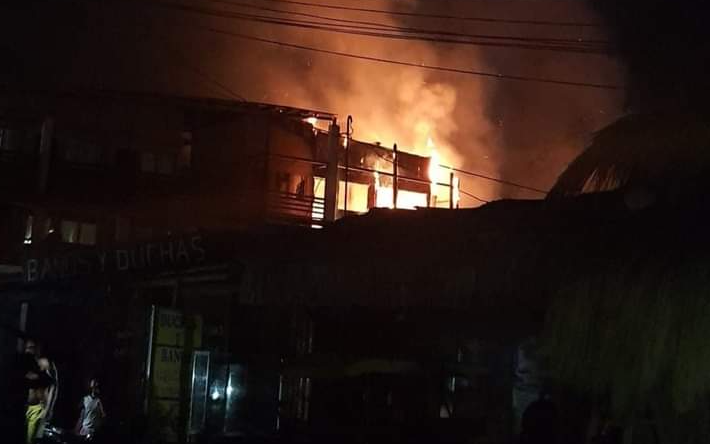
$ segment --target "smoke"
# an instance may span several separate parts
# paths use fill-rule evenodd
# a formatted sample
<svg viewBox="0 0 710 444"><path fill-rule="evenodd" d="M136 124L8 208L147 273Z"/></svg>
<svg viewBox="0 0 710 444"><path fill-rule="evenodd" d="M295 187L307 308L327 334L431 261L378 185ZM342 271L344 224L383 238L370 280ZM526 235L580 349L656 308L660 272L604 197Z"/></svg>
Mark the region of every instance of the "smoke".
<svg viewBox="0 0 710 444"><path fill-rule="evenodd" d="M622 70L617 61L601 56L391 40L248 22L175 11L142 3L98 2L94 4L73 3L82 12L64 15L80 17L77 27L65 22L53 26L47 17L43 38L50 46L33 45L31 52L18 48L33 72L45 73L55 81L102 88L135 89L192 95L229 96L228 89L248 99L338 113L342 122L349 114L354 117L354 138L390 146L396 142L401 150L429 156L428 138L433 140L444 164L547 189L569 161L583 148L590 134L621 114L621 94L580 88L511 81L441 72L321 54L238 39L204 29L211 28L353 54L478 71L601 83L622 83ZM361 0L327 0L326 4L465 16L498 17L521 19L599 21L583 1L505 1ZM429 19L317 9L256 1L252 4L388 25L440 29L468 33L561 38L605 38L604 31ZM502 197L540 197L486 180L462 177L461 190L490 200ZM260 13L206 0L182 0L184 4L225 11ZM471 206L479 203L464 195L461 204ZM52 61L34 69L32 63L43 60ZM71 40L64 35L71 27Z"/></svg>
<svg viewBox="0 0 710 444"><path fill-rule="evenodd" d="M219 57L225 63L212 67L248 98L336 112L343 120L348 114L354 117L354 138L390 146L397 142L399 149L429 156L428 137L433 140L445 164L547 189L572 158L581 151L592 133L621 114L622 94L599 90L492 79L377 63L231 40L222 44ZM349 53L430 65L448 66L489 72L600 83L621 83L623 75L619 63L605 56L399 41L263 26L239 26L240 31L284 41ZM599 20L583 2L499 1L446 2L369 0L364 5L371 8L464 16L503 17L523 19L595 22ZM389 25L419 27L471 33L560 38L605 38L603 31L521 25L486 24L365 14L310 10L335 17L375 21ZM521 189L463 176L462 189L489 200L501 197L541 197ZM235 23L224 22L219 25L224 29L235 29ZM463 195L463 204L479 204ZM337 0L329 0L327 4L339 4Z"/></svg>
<svg viewBox="0 0 710 444"><path fill-rule="evenodd" d="M339 115L343 122L348 114L354 117L354 138L391 147L395 142L401 150L427 156L432 152L427 140L432 139L444 165L476 169L492 175L497 173L490 160L495 158L498 147L496 128L486 115L486 87L479 78L442 75L428 70L286 49L265 47L242 41L230 41L220 48L222 63L213 67L225 77L230 77L235 88L249 99L331 111ZM253 26L241 31L277 40L354 54L432 65L456 65L456 59L479 60L479 68L484 66L483 57L476 48L456 49L418 42L391 40L289 29L268 28ZM318 10L317 13L356 20L368 20L395 26L422 25L398 20L391 16L350 13L340 15ZM393 8L415 10L416 2L398 2L376 1L371 6L378 9ZM479 182L474 191L492 198L498 195L497 183ZM478 161L489 162L485 169L478 165ZM220 27L235 25L223 22ZM257 53L260 60L252 58ZM352 6L352 2L342 4Z"/></svg>

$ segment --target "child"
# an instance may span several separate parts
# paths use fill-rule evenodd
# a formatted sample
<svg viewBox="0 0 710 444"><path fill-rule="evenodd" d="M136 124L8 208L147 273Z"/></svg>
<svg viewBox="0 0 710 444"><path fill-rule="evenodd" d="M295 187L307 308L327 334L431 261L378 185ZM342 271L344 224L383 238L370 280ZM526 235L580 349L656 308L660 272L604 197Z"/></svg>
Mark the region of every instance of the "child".
<svg viewBox="0 0 710 444"><path fill-rule="evenodd" d="M76 431L80 436L88 438L95 434L100 429L102 424L106 417L103 405L99 396L99 383L97 379L93 378L89 382L89 394L82 399L82 407L80 416L76 426Z"/></svg>

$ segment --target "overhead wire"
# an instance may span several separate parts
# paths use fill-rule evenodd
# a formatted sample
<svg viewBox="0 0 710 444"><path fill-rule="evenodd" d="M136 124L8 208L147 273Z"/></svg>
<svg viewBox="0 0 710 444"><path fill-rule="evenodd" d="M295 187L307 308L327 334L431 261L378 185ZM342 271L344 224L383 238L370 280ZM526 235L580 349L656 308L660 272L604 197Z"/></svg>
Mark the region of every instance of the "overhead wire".
<svg viewBox="0 0 710 444"><path fill-rule="evenodd" d="M477 173L457 168L442 166L442 168L449 169L453 171L461 174L495 182L505 185L516 187L522 189L540 194L547 195L548 191L543 190L539 188L534 187L511 181L479 173Z"/></svg>
<svg viewBox="0 0 710 444"><path fill-rule="evenodd" d="M474 199L482 203L490 203L490 201L488 200L483 199L471 193L465 191L460 188L459 187L458 192L461 194L465 195Z"/></svg>
<svg viewBox="0 0 710 444"><path fill-rule="evenodd" d="M420 41L433 43L459 44L490 47L499 47L532 50L577 53L606 54L606 49L573 42L564 44L553 42L549 43L532 40L515 40L525 38L513 38L506 42L483 40L479 36L479 40L464 40L456 38L429 36L424 34L416 35L393 33L389 29L348 25L335 25L326 23L292 19L282 19L275 17L211 9L179 3L156 0L144 2L155 6L216 17L308 29L354 35L399 40Z"/></svg>
<svg viewBox="0 0 710 444"><path fill-rule="evenodd" d="M222 83L195 67L186 63L183 68L191 72L195 75L201 78L221 91L226 94L230 97L239 101L246 102L246 99Z"/></svg>
<svg viewBox="0 0 710 444"><path fill-rule="evenodd" d="M480 76L498 79L545 83L559 85L609 89L620 89L617 85L568 81L490 73L478 71L422 64L354 54L317 48L272 40L228 31L214 28L197 26L197 29L242 39L296 49L375 62L384 63L462 74ZM548 194L545 190L495 177L451 167L442 166L442 167L459 173L542 194ZM227 92L233 97L244 102L244 98L224 85L199 70L192 70L199 76ZM460 190L461 193L483 202L489 202L470 193ZM274 0L280 2L283 0Z"/></svg>
<svg viewBox="0 0 710 444"><path fill-rule="evenodd" d="M475 34L455 32L439 29L432 29L392 25L387 23L359 20L346 19L309 13L274 8L265 6L261 6L246 2L230 0L200 0L204 2L227 5L240 8L251 9L283 15L290 15L342 23L377 27L384 28L388 30L416 34L442 35L454 37L494 39L520 41L533 41L545 43L559 43L609 45L609 41L604 40L580 38L523 37L485 34Z"/></svg>
<svg viewBox="0 0 710 444"><path fill-rule="evenodd" d="M517 75L495 73L419 63L356 54L279 41L225 30L216 28L196 26L195 28L214 33L241 39L264 43L283 47L331 55L374 62L404 66L436 71L483 77L494 79L549 84L554 85L580 87L597 89L614 90L621 89L621 87L613 84L572 81Z"/></svg>
<svg viewBox="0 0 710 444"><path fill-rule="evenodd" d="M452 73L471 75L500 79L532 82L612 90L621 88L617 85L602 83L583 82L515 75L485 72L476 70L470 70L417 63L348 53L340 51L336 51L262 38L250 35L214 28L197 26L196 28L237 38L297 49L357 59L403 66L407 66ZM168 2L150 2L153 5L172 8L181 6ZM200 11L197 7L198 12L210 14L210 12ZM188 12L195 8L186 7ZM147 4L148 2L141 2L141 4Z"/></svg>
<svg viewBox="0 0 710 444"><path fill-rule="evenodd" d="M401 16L431 19L468 21L494 23L517 24L545 26L577 27L590 28L599 28L604 26L600 23L582 22L572 22L545 20L502 19L498 18L471 16L461 16L442 14L432 14L393 10L388 10L373 8L366 8L327 4L316 3L296 0L258 0L258 1L281 4L287 4L334 10L345 11L359 12L375 14L384 14L394 16Z"/></svg>
<svg viewBox="0 0 710 444"><path fill-rule="evenodd" d="M179 68L190 73L205 82L214 90L219 91L230 98L240 101L246 102L245 98L221 82L189 62L182 52L175 48L168 39L160 39L165 43L167 50L173 54L178 59L179 63L173 63Z"/></svg>

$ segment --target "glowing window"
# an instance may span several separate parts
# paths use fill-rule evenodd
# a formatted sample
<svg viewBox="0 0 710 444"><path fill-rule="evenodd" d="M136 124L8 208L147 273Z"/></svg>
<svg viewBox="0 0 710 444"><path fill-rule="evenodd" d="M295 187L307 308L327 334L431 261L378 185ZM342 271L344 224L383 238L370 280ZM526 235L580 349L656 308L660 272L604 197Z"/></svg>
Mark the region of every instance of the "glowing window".
<svg viewBox="0 0 710 444"><path fill-rule="evenodd" d="M348 182L347 187L347 208L348 212L364 213L368 211L368 195L370 186L366 184ZM344 210L345 202L345 182L340 180L338 203L338 210Z"/></svg>

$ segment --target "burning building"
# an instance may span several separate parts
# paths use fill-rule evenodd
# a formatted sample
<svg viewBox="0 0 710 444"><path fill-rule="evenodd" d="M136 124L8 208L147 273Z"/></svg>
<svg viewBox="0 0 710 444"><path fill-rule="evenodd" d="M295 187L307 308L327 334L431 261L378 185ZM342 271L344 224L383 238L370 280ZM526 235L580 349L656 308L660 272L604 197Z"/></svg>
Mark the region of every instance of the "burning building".
<svg viewBox="0 0 710 444"><path fill-rule="evenodd" d="M178 441L201 433L234 434L252 426L274 432L277 422L308 417L308 408L294 398L303 381L274 383L284 371L278 358L302 351L306 340L292 341L303 327L302 309L285 308L282 303L248 304L234 296L248 291L243 279L246 262L263 260L261 248L278 261L309 250L308 243L284 248L290 235L320 243L311 230L350 214L363 214L374 208L456 207L456 178L433 157L422 157L352 139L333 114L265 104L132 93L5 91L0 102L0 188L2 192L2 256L4 356L16 349L16 337L37 336L62 367L73 375L62 380L68 394L79 393L83 376L96 372L116 384L105 389L119 419L138 428L136 415L148 417L157 434ZM235 417L236 378L244 377L250 387L265 391L253 399L252 418ZM71 398L60 399L58 421L69 424ZM263 373L257 378L238 376L246 362ZM181 376L186 371L204 385L187 387ZM242 240L261 235L262 247ZM256 331L264 331L264 337L248 339ZM220 380L233 389L220 392Z"/></svg>

